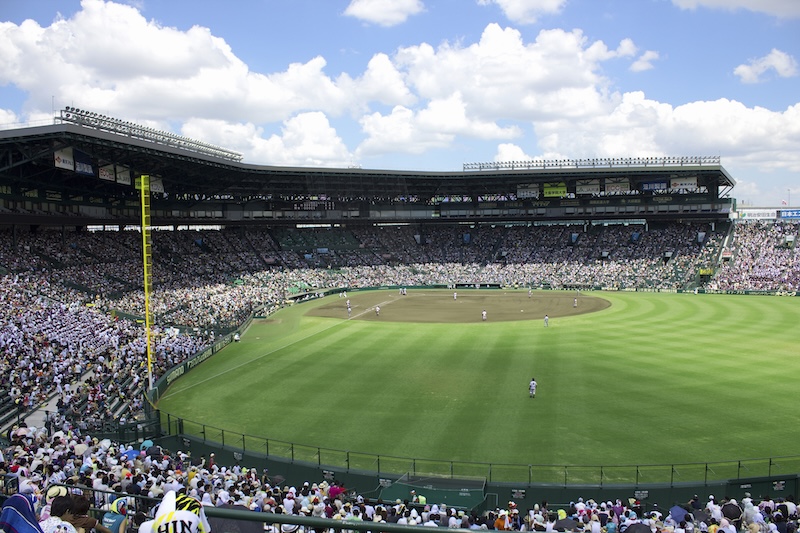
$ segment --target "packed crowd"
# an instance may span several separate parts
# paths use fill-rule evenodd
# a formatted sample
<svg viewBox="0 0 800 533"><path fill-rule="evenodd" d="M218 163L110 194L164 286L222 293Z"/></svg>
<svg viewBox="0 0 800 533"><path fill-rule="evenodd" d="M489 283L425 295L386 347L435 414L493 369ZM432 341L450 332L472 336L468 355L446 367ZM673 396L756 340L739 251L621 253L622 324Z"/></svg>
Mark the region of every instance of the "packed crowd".
<svg viewBox="0 0 800 533"><path fill-rule="evenodd" d="M568 288L581 287L674 289L690 285L699 268L716 265L721 248L732 251L731 260L723 263L709 287L723 289L797 290L800 268L793 245L798 223L737 223L733 229L698 223L677 223L648 227L642 225L574 226L395 226L305 231L287 228L273 233L252 229L159 232L154 236L155 276L151 305L156 322L154 376L207 347L217 333L233 330L256 309L276 309L292 295L341 287L482 284ZM147 377L143 327L114 317L112 311L141 315L144 305L138 252L141 235L136 232L76 232L43 230L37 233L0 232L0 266L11 272L0 278L0 358L0 368L10 377L0 388L0 423L14 410L29 410L56 393L61 399L53 424L60 426L71 417L79 418L85 429L95 429L104 421L117 418L136 419L141 406L139 386ZM323 248L329 261L343 260L333 268L308 268ZM309 247L309 255L298 251L299 247ZM80 409L85 417L72 416Z"/></svg>
<svg viewBox="0 0 800 533"><path fill-rule="evenodd" d="M408 226L331 230L335 235L317 229L308 235L297 229L283 229L275 235L255 230L158 232L154 237L154 292L151 296L151 309L160 324L223 330L234 328L256 307L283 300L298 288L352 287L373 284L491 284L552 287L599 286L610 288L643 287L661 289L683 288L692 282L699 265L713 264L723 233L701 224L669 224L655 229L638 225L597 227L561 226L452 228L448 227L419 228ZM70 302L92 303L107 311L112 309L140 316L143 308L142 271L138 254L138 232L43 232L35 234L3 235L0 239L0 267L46 281L39 292L58 301L62 295L49 292L71 289ZM709 238L700 246L695 237L702 230ZM319 263L319 255L326 256L324 269L307 266ZM301 243L309 253L290 250ZM324 244L345 246L340 250L320 246Z"/></svg>
<svg viewBox="0 0 800 533"><path fill-rule="evenodd" d="M407 499L391 501L365 498L335 480L286 484L286 480L269 478L269 470L217 463L214 455L195 457L181 451L173 452L147 441L137 449L70 430L53 431L23 426L12 431L10 446L0 451L0 478L4 494L15 494L4 503L0 526L6 533L72 533L72 528L101 533L148 532L178 510L196 513L184 533L207 533L214 530L214 520L207 518L203 509L212 506L244 511L332 519L330 528L309 527L287 524L265 528L273 533L348 529L346 524L361 521L390 524L460 529L514 531L570 531L592 533L623 533L628 530L673 533L794 533L797 525L797 507L792 496L775 500L765 495L757 502L746 492L740 502L731 498L701 500L697 495L688 502L663 509L653 503L647 510L637 499L606 501L580 498L568 504L537 503L523 512L513 500L503 507L481 512L428 502L423 492L410 491ZM103 520L89 516L89 506L98 510Z"/></svg>
<svg viewBox="0 0 800 533"><path fill-rule="evenodd" d="M677 223L648 228L642 225L576 226L480 226L471 228L447 226L398 226L321 230L282 229L271 232L252 229L158 232L153 236L154 286L165 294L157 310L170 313L181 300L173 300L169 294L182 289L213 287L250 274L291 270L315 270L314 264L329 269L388 266L446 265L453 270L450 280L462 274L456 266L463 265L474 271L475 267L502 266L501 274L474 272L471 281L493 283L530 274L523 267L534 266L533 279L520 280L524 284L549 284L555 287L578 282L592 285L631 286L662 283L665 263L669 263L669 271L689 272L701 261L714 260L713 254L727 228L715 231L706 224ZM12 272L32 271L46 274L51 282L77 287L87 295L116 303L128 299L141 285L140 235L136 232L89 232L71 233L42 231L36 234L0 234L0 264ZM686 285L688 277L671 277L669 287ZM353 281L332 272L330 281L349 283ZM700 246L695 236L702 231L711 238ZM625 266L637 261L635 268Z"/></svg>
<svg viewBox="0 0 800 533"><path fill-rule="evenodd" d="M730 253L730 260L724 261L709 286L713 289L728 290L779 290L792 292L800 290L800 261L795 244L795 240L800 232L800 222L751 222L738 225L731 241L724 249Z"/></svg>
<svg viewBox="0 0 800 533"><path fill-rule="evenodd" d="M0 372L7 377L1 386L0 413L11 413L34 409L54 395L58 396L58 411L53 413L51 422L54 426L75 425L84 430L96 430L106 422L122 418L135 419L142 407L141 382L146 376L146 354L143 327L131 321L117 320L93 307L69 300L71 293L57 288L51 292L43 280L25 274L0 276L0 302L4 303L0 318ZM185 335L156 328L153 337L153 369L158 375L208 346L208 341L200 336ZM52 299L60 294L65 300Z"/></svg>

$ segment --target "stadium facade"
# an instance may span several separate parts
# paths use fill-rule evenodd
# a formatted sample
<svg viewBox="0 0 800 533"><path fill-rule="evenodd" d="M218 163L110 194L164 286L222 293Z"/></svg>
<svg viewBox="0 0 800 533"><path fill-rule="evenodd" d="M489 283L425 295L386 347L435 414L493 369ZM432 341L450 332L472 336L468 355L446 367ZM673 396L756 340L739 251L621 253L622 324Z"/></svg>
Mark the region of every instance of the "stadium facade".
<svg viewBox="0 0 800 533"><path fill-rule="evenodd" d="M461 171L441 172L263 166L244 163L236 152L85 111L66 107L52 125L0 131L0 223L80 226L138 224L140 219L139 194L134 188L138 175L151 176L151 222L159 227L203 224L292 226L297 224L366 225L397 223L441 224L464 223L526 223L695 220L712 221L728 219L736 206L731 194L736 183L716 157L677 157L523 161L465 164Z"/></svg>

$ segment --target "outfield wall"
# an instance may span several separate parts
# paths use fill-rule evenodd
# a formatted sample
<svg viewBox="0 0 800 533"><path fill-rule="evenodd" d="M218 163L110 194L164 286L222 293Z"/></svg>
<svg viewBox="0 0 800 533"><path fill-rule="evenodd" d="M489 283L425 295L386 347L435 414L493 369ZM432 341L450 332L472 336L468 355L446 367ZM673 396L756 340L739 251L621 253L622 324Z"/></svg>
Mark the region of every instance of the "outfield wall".
<svg viewBox="0 0 800 533"><path fill-rule="evenodd" d="M581 498L599 501L636 498L641 501L643 509L649 510L656 504L663 509L678 503L688 502L696 493L704 500L710 494L741 499L748 491L757 499L768 494L774 498L799 494L800 478L797 474L780 474L758 477L752 476L743 477L736 479L719 479L696 482L674 480L666 483L641 482L637 483L582 484L544 483L529 481L512 482L486 481L484 497L480 504L474 505L474 496L465 492L440 490L438 480L447 480L450 487L454 480L465 479L465 485L473 485L476 479L442 475L429 477L429 488L417 488L417 494L427 494L429 503L445 503L449 506L486 510L504 506L509 501L514 501L524 510L546 499L553 509ZM383 491L396 483L402 474L382 473L351 467L338 467L297 458L293 459L269 455L256 449L249 450L242 447L242 440L229 433L225 437L226 444L186 434L175 434L159 438L159 444L168 449L184 451L194 457L207 456L214 452L217 464L237 464L262 471L266 468L270 476L280 484L296 485L304 481L339 480L345 486L366 498L379 499ZM642 466L642 475L654 467ZM179 427L178 419L172 419L171 423ZM397 493L395 489L390 499L394 500ZM714 465L708 464L710 472Z"/></svg>

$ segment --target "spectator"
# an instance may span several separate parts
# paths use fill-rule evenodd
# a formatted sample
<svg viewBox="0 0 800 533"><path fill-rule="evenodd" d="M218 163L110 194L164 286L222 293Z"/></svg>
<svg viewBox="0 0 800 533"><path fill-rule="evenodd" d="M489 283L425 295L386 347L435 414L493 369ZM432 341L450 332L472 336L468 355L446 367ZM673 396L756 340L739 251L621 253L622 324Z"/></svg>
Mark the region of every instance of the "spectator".
<svg viewBox="0 0 800 533"><path fill-rule="evenodd" d="M77 531L71 522L73 519L72 508L73 510L73 502L71 496L58 496L53 499L50 510L50 516L39 523L43 533L77 533Z"/></svg>

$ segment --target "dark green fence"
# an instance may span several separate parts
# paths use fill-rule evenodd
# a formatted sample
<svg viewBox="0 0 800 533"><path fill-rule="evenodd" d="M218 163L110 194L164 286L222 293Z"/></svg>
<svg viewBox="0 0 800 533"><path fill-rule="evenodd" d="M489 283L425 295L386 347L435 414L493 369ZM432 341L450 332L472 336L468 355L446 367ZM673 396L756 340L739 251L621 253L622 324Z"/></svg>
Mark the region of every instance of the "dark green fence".
<svg viewBox="0 0 800 533"><path fill-rule="evenodd" d="M800 456L789 456L731 461L644 465L534 465L470 462L400 457L306 445L254 435L246 435L160 412L161 428L164 435L192 437L204 444L276 458L282 458L288 461L347 471L371 471L381 475L401 475L406 473L451 478L483 478L492 483L544 484L556 486L585 485L602 487L612 485L659 485L674 486L688 484L707 484L747 478L785 476L800 473Z"/></svg>

